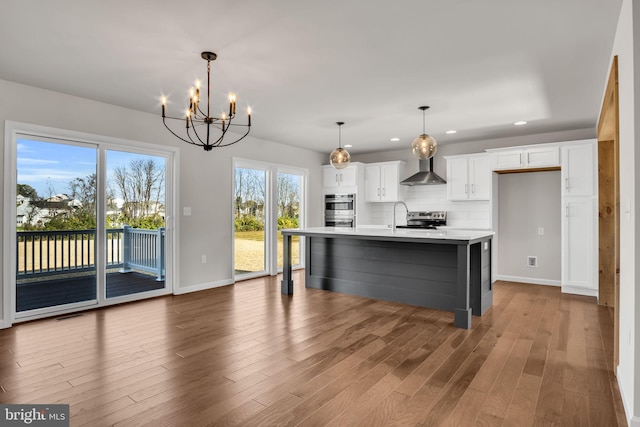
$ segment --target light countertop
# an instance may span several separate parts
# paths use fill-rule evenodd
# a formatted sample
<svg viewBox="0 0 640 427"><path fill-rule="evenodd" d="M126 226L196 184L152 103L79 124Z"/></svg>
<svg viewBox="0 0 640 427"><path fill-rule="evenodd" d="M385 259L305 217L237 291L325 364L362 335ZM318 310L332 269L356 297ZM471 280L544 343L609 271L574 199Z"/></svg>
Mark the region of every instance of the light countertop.
<svg viewBox="0 0 640 427"><path fill-rule="evenodd" d="M376 227L360 227L352 228L330 227L311 227L303 229L292 229L282 230L283 234L298 235L336 237L345 236L343 237L365 238L374 239L378 237L387 240L397 239L400 240L441 240L470 241L485 238L496 234L490 230L458 229L439 229L435 230L421 229L413 229L397 228L395 231L390 228Z"/></svg>

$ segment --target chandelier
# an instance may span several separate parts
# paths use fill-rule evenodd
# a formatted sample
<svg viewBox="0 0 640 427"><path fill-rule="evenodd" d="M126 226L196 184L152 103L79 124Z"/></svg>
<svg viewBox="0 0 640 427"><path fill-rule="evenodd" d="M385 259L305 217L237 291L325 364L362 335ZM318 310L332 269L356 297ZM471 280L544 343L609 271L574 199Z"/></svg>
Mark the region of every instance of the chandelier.
<svg viewBox="0 0 640 427"><path fill-rule="evenodd" d="M225 147L237 143L249 134L251 125L251 109L247 107L247 124L240 124L231 122L236 118L236 107L237 99L234 93L229 94L229 108L228 113L222 112L219 117L212 116L210 109L210 63L218 57L214 52L202 52L201 57L207 61L207 65L206 112L201 108L200 81L196 79L195 86L190 89L189 106L183 117L172 117L166 115L167 96L162 96L162 117L164 126L175 136L186 143L202 147L206 151L210 151L214 148ZM243 127L247 130L242 136L234 140L223 140L231 127ZM182 122L186 129L184 138L173 131L167 123L167 119Z"/></svg>
<svg viewBox="0 0 640 427"><path fill-rule="evenodd" d="M414 155L420 159L427 159L431 158L436 154L437 150L437 141L430 135L426 134L425 127L425 112L430 106L421 106L417 108L423 111L423 133L414 139L412 143L412 151Z"/></svg>

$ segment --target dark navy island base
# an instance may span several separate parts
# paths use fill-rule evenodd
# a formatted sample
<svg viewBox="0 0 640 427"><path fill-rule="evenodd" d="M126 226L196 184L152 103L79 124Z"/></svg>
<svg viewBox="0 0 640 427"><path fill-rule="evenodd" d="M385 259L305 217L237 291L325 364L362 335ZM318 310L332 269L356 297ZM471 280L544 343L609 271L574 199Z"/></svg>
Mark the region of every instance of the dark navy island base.
<svg viewBox="0 0 640 427"><path fill-rule="evenodd" d="M410 230L397 230L373 229L346 231L339 229L319 227L302 230L289 229L281 231L284 239L283 251L284 259L282 287L282 294L293 295L293 286L291 264L291 235L306 236L305 265L305 287L339 292L454 312L456 327L470 329L472 322L472 315L481 316L492 304L491 261L491 241L493 233L453 230L430 232Z"/></svg>

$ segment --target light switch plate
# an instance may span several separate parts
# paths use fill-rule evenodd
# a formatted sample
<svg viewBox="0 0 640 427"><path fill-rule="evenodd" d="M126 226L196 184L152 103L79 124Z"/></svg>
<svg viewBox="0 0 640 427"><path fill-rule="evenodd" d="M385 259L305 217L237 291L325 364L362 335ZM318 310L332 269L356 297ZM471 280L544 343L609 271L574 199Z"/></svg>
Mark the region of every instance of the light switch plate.
<svg viewBox="0 0 640 427"><path fill-rule="evenodd" d="M191 216L191 207L184 207L183 210L183 215L186 216Z"/></svg>

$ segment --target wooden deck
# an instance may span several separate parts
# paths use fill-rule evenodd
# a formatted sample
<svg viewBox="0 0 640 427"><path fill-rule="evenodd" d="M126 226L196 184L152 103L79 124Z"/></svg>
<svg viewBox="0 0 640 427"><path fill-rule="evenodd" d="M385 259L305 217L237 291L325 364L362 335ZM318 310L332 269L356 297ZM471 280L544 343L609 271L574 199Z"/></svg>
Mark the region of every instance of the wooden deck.
<svg viewBox="0 0 640 427"><path fill-rule="evenodd" d="M54 276L48 280L43 279L35 282L18 284L16 288L16 312L20 312L35 309L96 299L95 275L90 275L67 277L63 278ZM156 281L155 276L135 272L125 273L111 272L106 275L106 296L109 298L152 290L164 288L164 281Z"/></svg>
<svg viewBox="0 0 640 427"><path fill-rule="evenodd" d="M499 282L494 285L494 305L481 317L475 317L470 331L453 327L453 313L325 291L304 288L304 271L294 273L295 295L280 295L280 277L255 279L229 286L177 296L167 296L94 310L63 320L47 319L19 324L0 333L0 403L69 403L72 426L83 426L326 425L523 426L544 425L567 426L626 426L626 422L612 366L613 328L609 309L596 305L595 299L563 294L555 287Z"/></svg>

